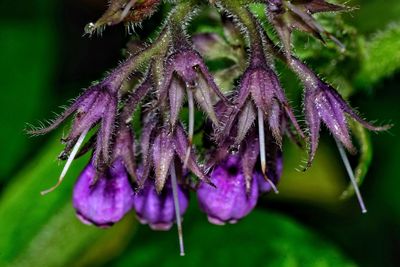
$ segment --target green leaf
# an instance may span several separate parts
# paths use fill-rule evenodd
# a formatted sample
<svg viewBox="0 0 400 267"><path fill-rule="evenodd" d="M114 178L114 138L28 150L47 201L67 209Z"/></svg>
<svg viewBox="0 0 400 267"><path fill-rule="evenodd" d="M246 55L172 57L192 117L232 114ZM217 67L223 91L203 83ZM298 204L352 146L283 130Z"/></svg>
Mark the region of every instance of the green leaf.
<svg viewBox="0 0 400 267"><path fill-rule="evenodd" d="M43 149L42 153L23 168L19 175L12 177L8 187L4 191L0 200L0 266L68 266L70 259L79 258L83 263L85 257L95 254L98 261L105 261L120 251L126 243L127 239L135 228L131 218L116 225L109 230L104 230L82 224L76 219L72 206L71 193L74 182L79 173L88 161L87 157L75 161L65 180L57 190L45 196L40 196L40 191L53 185L56 181L61 170L61 166L57 166L55 158L61 149L59 142L53 142ZM107 253L101 253L103 247L107 247ZM91 250L95 247L96 251Z"/></svg>
<svg viewBox="0 0 400 267"><path fill-rule="evenodd" d="M386 30L376 34L371 40L365 42L365 48L363 52L364 56L362 62L361 69L357 77L355 83L357 87L370 87L374 84L382 79L390 76L400 69L400 22L394 23L388 26Z"/></svg>
<svg viewBox="0 0 400 267"><path fill-rule="evenodd" d="M113 266L241 266L306 266L310 267L317 266L355 266L338 251L335 247L292 220L284 216L255 210L247 217L235 225L227 225L222 227L209 224L204 216L200 217L192 214L186 216L184 226L186 253L186 257L180 257L178 252L176 230L166 233L143 231L137 236L128 254L118 260Z"/></svg>
<svg viewBox="0 0 400 267"><path fill-rule="evenodd" d="M359 144L359 156L358 163L355 169L354 174L358 185L362 184L367 174L372 161L373 152L373 148L370 136L363 126L358 123L351 122L352 131L355 138ZM350 182L345 191L341 194L341 199L347 199L352 196L353 196L355 192L353 187Z"/></svg>
<svg viewBox="0 0 400 267"><path fill-rule="evenodd" d="M37 119L40 113L47 108L49 102L46 95L50 86L51 77L54 75L55 54L54 33L51 23L38 23L34 21L27 22L13 23L4 22L0 24L0 35L2 39L0 43L0 54L1 62L6 64L0 64L0 72L2 75L2 96L0 99L0 106L4 109L0 114L0 125L8 125L0 130L0 139L8 141L2 143L2 153L7 156L2 158L0 162L0 180L6 179L8 174L15 166L16 161L23 157L29 146L29 141L24 132L27 123Z"/></svg>
<svg viewBox="0 0 400 267"><path fill-rule="evenodd" d="M356 26L358 30L362 33L371 33L377 30L382 29L382 26L386 25L392 21L397 20L400 14L400 2L397 0L385 0L384 4L382 4L382 1L376 0L358 0L354 1L348 2L347 6L356 7L360 8L348 14L348 20L351 24ZM346 1L339 1L343 3L346 3Z"/></svg>

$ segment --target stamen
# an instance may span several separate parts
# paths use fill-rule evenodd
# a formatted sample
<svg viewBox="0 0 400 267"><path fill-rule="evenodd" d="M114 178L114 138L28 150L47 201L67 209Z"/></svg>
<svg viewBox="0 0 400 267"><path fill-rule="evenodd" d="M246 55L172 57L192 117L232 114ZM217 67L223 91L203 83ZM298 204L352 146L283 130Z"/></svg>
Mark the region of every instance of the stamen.
<svg viewBox="0 0 400 267"><path fill-rule="evenodd" d="M265 179L270 185L275 194L279 194L279 191L276 186L272 181L272 180L267 177L266 174L263 174Z"/></svg>
<svg viewBox="0 0 400 267"><path fill-rule="evenodd" d="M136 0L132 0L128 2L123 11L121 14L120 19L120 21L123 21L127 15L129 11L132 7L135 4Z"/></svg>
<svg viewBox="0 0 400 267"><path fill-rule="evenodd" d="M170 167L170 171L172 187L175 211L178 234L180 249L180 256L185 256L184 248L183 235L181 219L178 195L178 187L174 161L173 161Z"/></svg>
<svg viewBox="0 0 400 267"><path fill-rule="evenodd" d="M336 143L347 172L352 184L359 203L362 213L367 213L367 210L364 203L363 198L360 191L356 180L351 166L349 162L348 158L342 144L335 138Z"/></svg>
<svg viewBox="0 0 400 267"><path fill-rule="evenodd" d="M346 50L346 46L341 42L334 36L330 33L326 32L327 36L337 45L342 53L344 53Z"/></svg>
<svg viewBox="0 0 400 267"><path fill-rule="evenodd" d="M41 192L41 195L44 195L49 193L55 190L61 184L67 173L71 164L79 150L79 149L83 142L89 130L90 129L87 129L83 131L78 140L74 146L72 150L62 171L57 183L52 187L49 189L45 190Z"/></svg>
<svg viewBox="0 0 400 267"><path fill-rule="evenodd" d="M188 145L183 166L183 169L186 169L189 159L192 147L193 138L194 132L195 116L194 111L194 102L193 93L191 88L187 88L188 104L189 119L188 134Z"/></svg>
<svg viewBox="0 0 400 267"><path fill-rule="evenodd" d="M259 107L258 110L258 121L259 139L260 153L261 165L262 173L265 179L271 186L271 187L275 194L278 194L279 192L277 188L270 178L269 179L266 173L267 173L266 153L265 148L265 140L264 119L263 112Z"/></svg>

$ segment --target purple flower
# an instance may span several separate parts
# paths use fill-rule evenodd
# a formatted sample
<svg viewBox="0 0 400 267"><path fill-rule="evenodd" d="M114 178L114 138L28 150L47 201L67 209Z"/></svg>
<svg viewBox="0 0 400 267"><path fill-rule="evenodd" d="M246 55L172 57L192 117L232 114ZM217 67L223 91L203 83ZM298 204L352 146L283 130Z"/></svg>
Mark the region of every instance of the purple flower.
<svg viewBox="0 0 400 267"><path fill-rule="evenodd" d="M225 97L220 91L214 81L213 77L209 72L200 54L190 48L189 44L184 44L175 49L175 52L169 56L166 62L164 79L160 91L160 99L163 101L168 98L170 110L170 117L169 121L173 127L176 123L184 100L185 93L188 97L190 113L193 109L193 99L195 99L199 105L209 117L214 124L218 125L218 121L213 106L214 100L213 94L216 94L221 100L226 101ZM192 137L190 133L188 137Z"/></svg>
<svg viewBox="0 0 400 267"><path fill-rule="evenodd" d="M258 159L260 159L261 165L261 170L265 180L269 182L276 192L273 181L278 179L268 177L270 165L275 171L275 155L281 146L282 140L282 134L285 133L292 137L292 130L289 124L292 124L299 135L304 138L303 133L297 121L281 87L277 76L269 66L263 51L262 44L255 43L252 47L252 53L249 66L243 75L238 88L238 94L234 102L232 107L217 106L217 113L223 125L219 130L216 137L219 146L216 155L212 161L216 163L227 156L229 149L233 147L240 147L239 154L242 159L243 171L245 178L248 191L251 184L254 168ZM254 123L257 121L258 133ZM281 176L273 174L274 177ZM264 124L268 125L267 129Z"/></svg>
<svg viewBox="0 0 400 267"><path fill-rule="evenodd" d="M59 158L63 159L67 158L71 151L81 138L79 137L84 137L96 124L101 124L97 133L96 146L93 162L96 168L104 163L111 163L110 153L112 135L114 131L117 112L118 99L118 91L122 82L121 80L123 75L116 70L103 81L90 87L80 96L74 101L72 105L68 108L46 128L30 131L31 134L36 135L44 134L56 128L70 116L75 114L74 120L68 135L63 140L65 147Z"/></svg>
<svg viewBox="0 0 400 267"><path fill-rule="evenodd" d="M133 205L133 191L128 179L128 175L121 161L117 160L112 165L104 174L96 178L96 171L92 163L89 163L80 176L74 188L73 197L73 205L76 211L78 217L84 224L92 224L101 227L108 227L122 219L124 215L132 209Z"/></svg>
<svg viewBox="0 0 400 267"><path fill-rule="evenodd" d="M231 108L227 109L222 116L222 121L224 125L220 130L219 139L221 141L226 140L231 134L232 127L237 124L237 133L234 134L235 138L235 144L240 144L245 137L257 118L267 122L277 143L281 145L282 136L280 135L287 129L282 129L282 120L291 122L300 136L303 136L302 131L287 100L278 78L274 71L269 67L269 63L267 62L261 45L254 44L252 48L252 53L249 66L246 70L241 79L238 90L238 94ZM268 116L264 119L264 115Z"/></svg>
<svg viewBox="0 0 400 267"><path fill-rule="evenodd" d="M272 189L277 193L278 191L276 187L282 174L283 168L283 159L282 152L272 136L270 131L265 130L264 135L264 142L262 145L263 150L260 154L260 144L258 135L255 127L252 127L249 132L240 144L239 148L234 155L241 159L239 163L245 179L247 192L249 191L254 178L258 181L259 189L260 193L268 192ZM232 156L230 152L230 143L227 141L218 147L214 153L208 163L210 168L222 162ZM261 161L261 171L259 166L257 166L257 161Z"/></svg>
<svg viewBox="0 0 400 267"><path fill-rule="evenodd" d="M389 125L380 127L374 126L362 119L349 105L333 87L320 80L307 66L297 59L293 58L291 63L304 84L305 88L305 95L304 104L306 120L309 128L310 147L309 156L308 167L310 166L314 158L318 145L321 123L323 122L334 136L337 139L350 151L354 153L355 149L352 143L348 127L346 115L363 125L366 128L373 131L382 131L391 127Z"/></svg>
<svg viewBox="0 0 400 267"><path fill-rule="evenodd" d="M145 95L152 89L151 76L150 71L146 78L129 96L125 103L125 105L119 117L119 123L117 127L116 132L114 146L112 155L113 159L117 158L121 158L123 163L129 174L137 182L136 173L135 146L134 133L131 125L132 115L137 106Z"/></svg>
<svg viewBox="0 0 400 267"><path fill-rule="evenodd" d="M132 115L137 106L145 95L152 89L151 77L150 72L146 78L127 98L124 102L124 106L121 110L116 119L114 133L111 139L111 145L110 162L113 162L117 159L122 162L130 176L136 181L136 171L135 146L134 133L131 125ZM78 155L79 156L85 153L97 145L96 140L99 133L97 133L84 145ZM110 165L106 162L102 161L97 163L95 166L98 173L102 173ZM94 148L95 156L98 149Z"/></svg>
<svg viewBox="0 0 400 267"><path fill-rule="evenodd" d="M142 162L143 168L141 180L143 184L149 176L152 166L155 174L155 184L157 192L161 192L164 186L168 176L168 171L172 162L174 162L175 155L181 160L182 164L186 163L186 167L201 180L208 182L209 179L196 160L193 152L189 148L189 143L186 133L181 124L177 124L173 129L159 121L161 119L153 113L150 113L144 120L141 138L141 144Z"/></svg>
<svg viewBox="0 0 400 267"><path fill-rule="evenodd" d="M154 182L149 179L147 179L142 188L134 196L134 207L139 221L143 224L148 224L152 230L169 230L172 226L176 218L172 188L170 179L169 178L161 192L157 192ZM180 185L178 185L178 201L180 209L180 214L182 217L188 207L189 197L189 192Z"/></svg>
<svg viewBox="0 0 400 267"><path fill-rule="evenodd" d="M251 185L249 191L246 190L246 183L242 168L241 169L240 158L237 156L229 156L225 161L215 167L211 174L211 180L215 186L215 187L210 186L209 184L201 183L197 190L197 194L200 207L208 216L208 220L212 223L221 225L227 223L225 222L233 223L247 215L256 205L259 193L257 179L252 179Z"/></svg>

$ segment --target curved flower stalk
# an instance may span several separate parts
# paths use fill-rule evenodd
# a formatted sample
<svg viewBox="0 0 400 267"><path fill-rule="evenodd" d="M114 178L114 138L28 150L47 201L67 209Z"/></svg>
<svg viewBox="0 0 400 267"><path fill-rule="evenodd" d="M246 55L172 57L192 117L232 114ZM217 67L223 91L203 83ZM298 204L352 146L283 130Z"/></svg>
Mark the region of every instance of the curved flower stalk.
<svg viewBox="0 0 400 267"><path fill-rule="evenodd" d="M300 77L306 88L304 101L306 122L309 128L309 143L310 149L307 167L311 166L312 161L314 157L318 142L321 122L324 122L337 139L348 149L351 151L355 150L351 143L350 136L346 122L346 114L361 124L368 129L375 131L387 130L391 126L376 127L362 120L333 88L320 80L310 69L299 60L295 58L286 46L285 53L282 53L269 38L258 22L246 7L238 7L230 1L223 1L222 6L236 18L247 30L249 40L252 45L257 39L261 38L263 45L267 46L272 55L282 59ZM309 15L314 12L325 10L336 7L323 1L311 1L307 2L297 2L305 4L303 11L309 9ZM271 9L277 8L275 4L279 4L284 1L272 1L267 2L267 7ZM358 194L362 211L366 210L360 194ZM313 20L309 19L308 22L312 25ZM260 139L262 144L262 135L259 134ZM261 162L263 162L263 156L261 152ZM289 6L293 3L288 2ZM302 17L306 19L307 15ZM349 177L352 179L353 175ZM351 182L356 185L354 181ZM259 123L259 126L263 124Z"/></svg>
<svg viewBox="0 0 400 267"><path fill-rule="evenodd" d="M112 146L113 136L118 120L118 106L121 102L120 91L123 83L129 78L130 74L136 71L143 63L151 61L152 56L157 55L164 55L170 42L169 38L171 34L167 27L161 31L159 38L152 44L132 55L128 59L115 69L101 82L93 85L84 91L84 93L75 100L72 105L68 108L46 128L29 130L28 133L35 135L45 134L61 125L67 119L75 113L74 121L68 136L62 140L66 144L64 151L60 154L60 159L68 159L56 185L49 189L42 192L44 194L51 192L61 184L74 158L78 155L79 149L82 145L86 136L91 129L98 125L99 127L95 134L95 143L93 140L83 149L86 153L90 148L94 148L93 163L98 173L100 173L112 164ZM184 4L172 12L171 18L183 16L187 16L187 12L191 10L191 4ZM142 97L149 91L144 90ZM132 169L130 174L134 174Z"/></svg>
<svg viewBox="0 0 400 267"><path fill-rule="evenodd" d="M321 0L221 0L217 1L179 0L170 2L172 7L157 37L148 44L142 42L131 49L132 55L110 73L102 81L91 86L47 128L30 130L31 135L46 134L73 116L72 126L64 139L65 147L59 158L67 161L56 185L42 194L50 192L61 183L74 159L90 151L92 155L91 161L80 176L74 188L73 201L78 216L83 222L101 227L107 227L117 222L133 208L141 222L157 230L169 230L175 221L178 231L181 256L184 252L181 218L188 206L188 185L197 192L200 208L207 214L209 221L216 224L233 223L244 217L255 208L259 196L263 193L275 191L283 170L283 135L298 143L304 139L309 142L309 168L317 151L321 124L325 124L337 141L340 152L356 190L362 209L366 210L342 145L350 151L355 151L347 124L348 119L355 120L369 130L384 131L388 126L376 127L362 119L332 86L322 80L291 51L291 32L296 29L310 33L322 41L326 36L341 46L340 42L321 27L312 15L319 12L343 11L347 8ZM151 16L163 1L155 0L112 0L106 13L95 23L89 24L85 30L90 34L102 30L104 26L122 23L138 23ZM280 83L274 64L274 59L280 59L298 75L305 88L303 105L306 129L302 129ZM190 19L208 3L224 14L223 35L201 33L195 36L193 45L187 28ZM262 23L249 11L249 3L264 3L268 16L267 21L277 32L284 49L280 50L261 27ZM196 104L208 120L198 131L205 141L194 150L195 124L195 110ZM222 57L233 62L213 73L208 67L208 62ZM223 93L216 84L215 77L223 80L222 85L237 85L231 91ZM188 110L187 128L181 117L183 108ZM207 169L197 160L207 157ZM142 116L133 117L137 109ZM192 180L185 174L190 172L194 176ZM85 141L89 132L91 137Z"/></svg>
<svg viewBox="0 0 400 267"><path fill-rule="evenodd" d="M256 31L254 35L249 34L249 39L251 43L251 47L250 62L241 79L239 84L237 96L232 106L224 111L222 115L223 126L217 134L217 139L221 145L220 150L225 151L231 146L244 144L247 149L245 149L239 152L246 158L243 168L245 173L247 188L250 190L253 169L258 158L260 155L261 169L263 175L275 192L279 192L272 181L267 175L268 169L266 150L276 151L276 146L282 147L282 133L291 133L292 129L289 126L291 123L299 136L304 137L302 130L299 125L282 89L278 78L273 69L272 63L267 61L264 51L261 37ZM266 135L272 135L274 139L275 143L269 141L269 146L266 141ZM249 134L254 127L255 121L257 121L258 135L253 131L251 135ZM248 145L255 141L258 141L258 149L252 145ZM268 129L264 128L267 123Z"/></svg>

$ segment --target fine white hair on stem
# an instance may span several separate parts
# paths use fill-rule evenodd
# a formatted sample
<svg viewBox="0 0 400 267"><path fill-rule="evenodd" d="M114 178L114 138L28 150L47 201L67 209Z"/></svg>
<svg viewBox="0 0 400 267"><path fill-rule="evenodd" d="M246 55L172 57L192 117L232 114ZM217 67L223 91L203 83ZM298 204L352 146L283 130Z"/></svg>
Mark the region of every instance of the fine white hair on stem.
<svg viewBox="0 0 400 267"><path fill-rule="evenodd" d="M83 131L78 140L74 146L71 152L63 169L57 183L52 187L49 189L45 190L41 192L41 195L44 195L49 193L55 190L61 184L67 173L71 165L83 142L89 130L90 129L87 129Z"/></svg>
<svg viewBox="0 0 400 267"><path fill-rule="evenodd" d="M194 111L194 102L193 93L191 88L187 88L188 104L189 121L188 130L188 140L189 142L185 157L184 163L182 168L186 170L189 159L192 147L192 146L194 131L195 116Z"/></svg>
<svg viewBox="0 0 400 267"><path fill-rule="evenodd" d="M135 4L136 0L132 0L128 2L125 7L122 13L121 12L120 21L123 21L128 14L128 13L133 6Z"/></svg>
<svg viewBox="0 0 400 267"><path fill-rule="evenodd" d="M266 153L265 148L265 140L264 119L263 112L259 107L258 109L258 123L259 139L260 153L261 167L263 175L265 179L270 185L274 193L278 194L279 192L277 188L271 179L269 179L266 173L267 173Z"/></svg>
<svg viewBox="0 0 400 267"><path fill-rule="evenodd" d="M180 254L181 256L185 256L184 246L183 237L182 225L180 211L179 202L178 191L178 187L174 161L173 160L170 166L170 171L172 188L174 204L178 234L179 243L180 249Z"/></svg>
<svg viewBox="0 0 400 267"><path fill-rule="evenodd" d="M352 184L359 203L362 213L367 213L367 210L360 191L353 171L345 151L343 145L335 138L336 143L341 157L344 164L349 177Z"/></svg>

